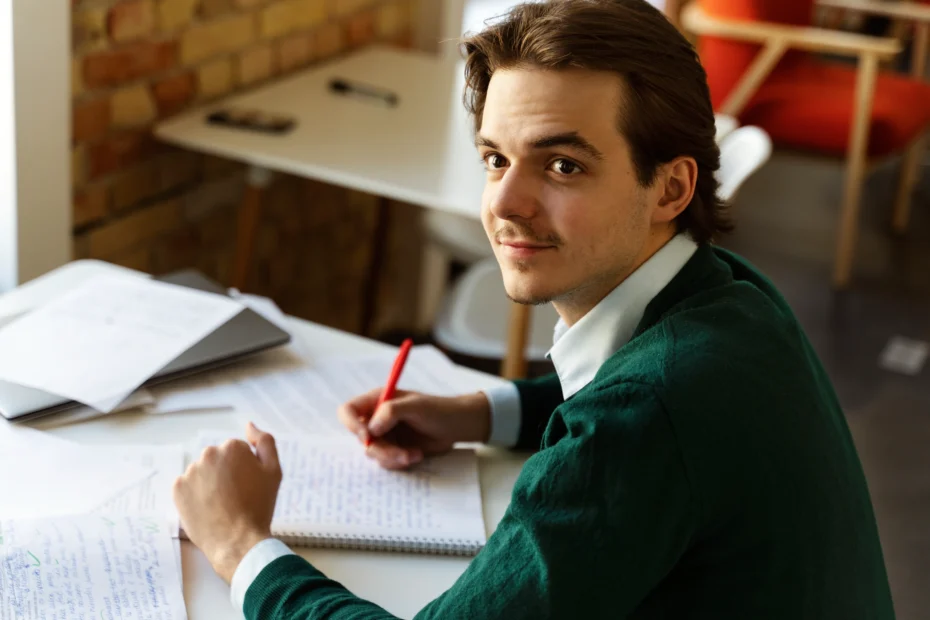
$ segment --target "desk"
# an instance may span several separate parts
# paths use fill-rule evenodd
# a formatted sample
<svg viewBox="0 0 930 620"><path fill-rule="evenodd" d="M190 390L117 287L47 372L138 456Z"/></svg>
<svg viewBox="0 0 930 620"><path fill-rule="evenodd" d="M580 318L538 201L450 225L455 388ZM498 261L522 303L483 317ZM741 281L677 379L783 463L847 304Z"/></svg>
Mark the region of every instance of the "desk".
<svg viewBox="0 0 930 620"><path fill-rule="evenodd" d="M474 148L471 124L462 104L464 70L433 55L376 46L294 75L270 85L179 116L156 127L157 138L185 148L246 163L250 166L247 189L241 209L237 235L238 246L233 269L233 286L244 290L259 216L262 192L271 181L272 172L283 172L380 196L382 200L368 281L377 283L388 222L386 204L388 199L478 218L486 174ZM298 124L288 135L276 136L210 125L204 120L208 112L228 107L257 109L294 118ZM399 106L392 108L381 103L336 95L328 86L335 77L386 88L399 96ZM363 314L363 330L370 328L377 291L370 286Z"/></svg>
<svg viewBox="0 0 930 620"><path fill-rule="evenodd" d="M396 615L410 618L428 602L450 587L468 566L469 559L420 555L310 549L297 550L328 575L342 583L358 595L377 603ZM159 416L140 414L119 414L53 430L55 435L84 443L185 443L202 430L213 429L241 433L245 421L228 412ZM190 620L241 620L241 616L229 601L228 587L215 575L203 555L188 542L182 544L184 592ZM0 297L0 316L22 311L40 304L98 274L123 269L97 261L77 261L50 273L20 288ZM509 504L511 490L523 462L522 456L488 448L480 448L480 474L486 527L490 536ZM293 336L303 339L312 357L335 354L365 354L385 349L386 345L293 318L291 324Z"/></svg>

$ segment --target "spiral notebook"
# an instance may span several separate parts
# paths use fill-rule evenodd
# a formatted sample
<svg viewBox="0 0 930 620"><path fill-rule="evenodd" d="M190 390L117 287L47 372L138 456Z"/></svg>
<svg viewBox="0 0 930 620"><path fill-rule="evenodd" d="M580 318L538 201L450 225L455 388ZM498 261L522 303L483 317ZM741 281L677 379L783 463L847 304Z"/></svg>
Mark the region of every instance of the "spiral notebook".
<svg viewBox="0 0 930 620"><path fill-rule="evenodd" d="M324 547L453 555L476 555L486 542L476 453L472 450L459 449L443 456L431 458L405 472L386 471L366 456L356 440L279 437L277 443L280 463L284 474L272 524L272 534L293 546ZM208 445L222 443L225 437L201 437L201 444Z"/></svg>

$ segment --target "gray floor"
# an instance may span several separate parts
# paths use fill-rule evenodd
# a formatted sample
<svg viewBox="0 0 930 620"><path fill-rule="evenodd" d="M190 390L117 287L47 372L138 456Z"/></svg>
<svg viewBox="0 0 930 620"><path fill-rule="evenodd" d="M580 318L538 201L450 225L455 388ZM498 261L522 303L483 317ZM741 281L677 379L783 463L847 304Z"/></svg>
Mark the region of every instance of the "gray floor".
<svg viewBox="0 0 930 620"><path fill-rule="evenodd" d="M930 363L919 376L911 377L882 370L877 363L881 352L894 334L930 342L930 166L923 166L920 184L914 195L914 218L908 234L900 238L889 234L888 225L896 175L894 165L877 171L869 178L864 199L856 278L849 291L837 295L829 289L837 211L841 196L842 171L839 165L781 154L746 183L733 208L738 231L722 243L753 261L775 281L795 310L834 381L849 420L866 473L875 506L898 617L903 620L930 619Z"/></svg>

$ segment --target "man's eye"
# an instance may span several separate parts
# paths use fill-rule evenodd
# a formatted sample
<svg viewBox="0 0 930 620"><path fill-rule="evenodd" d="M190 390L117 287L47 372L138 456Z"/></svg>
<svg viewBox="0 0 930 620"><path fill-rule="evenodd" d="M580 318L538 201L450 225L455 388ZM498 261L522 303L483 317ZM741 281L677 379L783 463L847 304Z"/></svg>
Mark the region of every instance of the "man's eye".
<svg viewBox="0 0 930 620"><path fill-rule="evenodd" d="M579 165L570 160L564 159L557 159L551 166L554 171L562 175L573 175L582 172L582 170Z"/></svg>
<svg viewBox="0 0 930 620"><path fill-rule="evenodd" d="M504 157L498 154L488 154L484 159L485 165L489 170L493 170L505 167L507 162Z"/></svg>

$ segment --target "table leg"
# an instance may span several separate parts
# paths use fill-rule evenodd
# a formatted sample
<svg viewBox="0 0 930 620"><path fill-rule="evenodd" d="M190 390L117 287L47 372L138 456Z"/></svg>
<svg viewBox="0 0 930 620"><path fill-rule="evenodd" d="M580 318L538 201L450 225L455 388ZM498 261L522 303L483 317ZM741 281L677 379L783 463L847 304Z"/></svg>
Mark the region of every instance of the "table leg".
<svg viewBox="0 0 930 620"><path fill-rule="evenodd" d="M390 200L381 197L377 208L376 221L372 246L372 251L370 256L362 302L361 332L364 336L373 337L372 331L374 326L375 313L379 295L386 257L387 242L390 225Z"/></svg>
<svg viewBox="0 0 930 620"><path fill-rule="evenodd" d="M512 380L524 378L527 372L526 348L531 320L532 306L511 302L510 316L508 325L506 354L502 364L501 375L506 379Z"/></svg>
<svg viewBox="0 0 930 620"><path fill-rule="evenodd" d="M252 262L255 239L257 235L261 212L261 205L264 193L273 180L273 173L265 168L251 166L247 173L247 182L238 217L236 244L231 275L231 286L245 292Z"/></svg>

